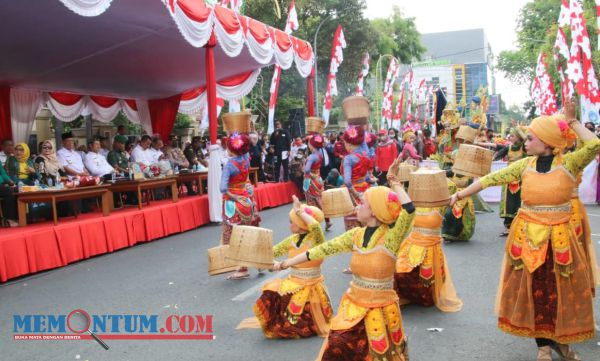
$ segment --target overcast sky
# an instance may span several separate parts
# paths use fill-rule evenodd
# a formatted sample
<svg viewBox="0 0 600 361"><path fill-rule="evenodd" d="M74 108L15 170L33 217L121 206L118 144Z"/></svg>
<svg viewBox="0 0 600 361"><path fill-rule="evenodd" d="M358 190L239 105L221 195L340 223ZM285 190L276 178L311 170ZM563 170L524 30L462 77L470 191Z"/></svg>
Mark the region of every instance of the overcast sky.
<svg viewBox="0 0 600 361"><path fill-rule="evenodd" d="M405 16L415 18L417 28L420 33L428 33L479 28L483 28L490 43L495 57L503 50L515 49L514 43L516 39L515 28L519 10L529 0L515 0L493 1L471 0L367 0L367 17L372 18L389 16L393 6L399 6ZM502 73L496 71L496 91L501 94L507 105L515 104L520 105L529 98L529 93L526 85L515 84L504 78Z"/></svg>

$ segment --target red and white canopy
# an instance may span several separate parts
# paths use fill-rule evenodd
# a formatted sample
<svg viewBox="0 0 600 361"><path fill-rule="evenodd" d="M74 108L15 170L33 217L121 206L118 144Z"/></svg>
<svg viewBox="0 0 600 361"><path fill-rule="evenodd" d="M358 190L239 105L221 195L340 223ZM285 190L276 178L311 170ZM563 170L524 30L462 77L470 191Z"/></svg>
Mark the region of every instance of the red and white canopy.
<svg viewBox="0 0 600 361"><path fill-rule="evenodd" d="M215 76L217 83L217 96L227 99L237 99L249 93L256 81L262 67L275 63L288 70L293 64L304 78L310 74L314 59L311 44L218 5L210 6L199 0L20 0L1 3L0 8L0 48L5 50L0 58L0 87L25 90L38 96L42 103L46 102L57 117L65 121L73 120L76 112L92 114L100 120L105 120L121 109L135 122L145 117L135 115L140 102L183 95L180 110L190 114L204 105L206 83L206 47L214 33L217 44L214 48ZM19 96L10 98L12 104L19 104Z"/></svg>

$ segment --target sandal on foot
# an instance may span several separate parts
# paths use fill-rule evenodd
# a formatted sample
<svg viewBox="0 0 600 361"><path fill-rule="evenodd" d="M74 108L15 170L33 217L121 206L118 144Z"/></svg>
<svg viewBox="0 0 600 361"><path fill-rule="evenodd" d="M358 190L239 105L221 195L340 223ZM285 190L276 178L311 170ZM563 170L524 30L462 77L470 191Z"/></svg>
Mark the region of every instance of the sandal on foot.
<svg viewBox="0 0 600 361"><path fill-rule="evenodd" d="M538 352L537 356L536 361L552 361L552 355L550 346L544 346L538 348Z"/></svg>
<svg viewBox="0 0 600 361"><path fill-rule="evenodd" d="M508 231L505 231L499 234L501 235L498 236L503 237L507 237L509 233Z"/></svg>
<svg viewBox="0 0 600 361"><path fill-rule="evenodd" d="M239 280L249 278L249 273L247 273L235 272L235 273L227 277L227 280Z"/></svg>
<svg viewBox="0 0 600 361"><path fill-rule="evenodd" d="M347 274L351 274L353 273L350 267L347 268L342 271L342 273Z"/></svg>
<svg viewBox="0 0 600 361"><path fill-rule="evenodd" d="M574 350L568 345L566 344L559 344L557 343L550 346L552 350L553 350L560 356L562 361L581 361L581 360Z"/></svg>
<svg viewBox="0 0 600 361"><path fill-rule="evenodd" d="M333 224L330 222L331 223L327 223L325 229L327 231L328 231L332 228Z"/></svg>

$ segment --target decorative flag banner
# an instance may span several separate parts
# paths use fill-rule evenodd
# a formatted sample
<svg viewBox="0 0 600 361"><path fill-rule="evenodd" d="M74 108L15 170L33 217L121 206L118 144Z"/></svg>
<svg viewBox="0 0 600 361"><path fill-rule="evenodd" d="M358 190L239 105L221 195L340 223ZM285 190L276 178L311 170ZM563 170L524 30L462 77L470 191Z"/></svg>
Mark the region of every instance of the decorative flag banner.
<svg viewBox="0 0 600 361"><path fill-rule="evenodd" d="M404 102L407 85L412 81L413 74L411 70L403 76L403 79L400 85L401 90L401 94L398 100L393 118L392 124L392 128L399 130L401 126L401 121L403 113Z"/></svg>
<svg viewBox="0 0 600 361"><path fill-rule="evenodd" d="M322 114L325 121L325 126L329 125L328 124L330 111L332 107L332 102L333 96L339 95L338 94L336 79L336 75L339 67L343 61L343 49L346 48L346 43L341 25L339 25L335 33L333 41L332 51L330 68L324 100L323 112Z"/></svg>
<svg viewBox="0 0 600 361"><path fill-rule="evenodd" d="M286 33L290 34L294 31L298 30L299 26L299 23L297 13L295 6L295 0L292 0L289 10L286 24L285 31Z"/></svg>
<svg viewBox="0 0 600 361"><path fill-rule="evenodd" d="M203 114L203 117L200 125L200 129L207 129L209 128L208 109L208 105L209 104L205 103ZM224 99L220 97L217 97L217 102L216 100L217 106L217 117L220 115L221 111L224 106ZM230 102L230 106L231 108L231 104Z"/></svg>
<svg viewBox="0 0 600 361"><path fill-rule="evenodd" d="M360 72L359 75L355 92L356 97L357 96L364 96L364 81L365 77L369 74L370 64L370 56L368 52L366 52L362 62L362 67Z"/></svg>
<svg viewBox="0 0 600 361"><path fill-rule="evenodd" d="M562 67L561 62L559 55L561 55L567 62L570 57L570 53L565 34L563 30L559 27L557 31L557 35L556 40L554 45L554 49L553 53L556 65L557 71L560 77L561 83L561 93L563 104L566 98L574 96L574 89L570 79L565 74Z"/></svg>
<svg viewBox="0 0 600 361"><path fill-rule="evenodd" d="M540 101L540 111L542 115L551 115L555 114L558 110L555 93L553 85L552 80L547 70L547 65L545 59L546 55L542 52L539 56L536 68L536 77L539 82L541 94Z"/></svg>
<svg viewBox="0 0 600 361"><path fill-rule="evenodd" d="M433 93L433 85L430 85L427 91L425 99L425 124L430 124L431 116L432 118L431 111L431 101Z"/></svg>
<svg viewBox="0 0 600 361"><path fill-rule="evenodd" d="M268 125L267 134L271 134L274 130L275 107L277 102L278 92L279 83L281 75L281 67L275 64L274 69L273 77L271 82L270 91L269 109L268 116ZM290 35L295 29L296 31L299 27L299 24L297 14L295 7L295 2L296 1L292 0L290 6L286 23L285 32Z"/></svg>
<svg viewBox="0 0 600 361"><path fill-rule="evenodd" d="M560 13L559 16L558 23L559 27L563 27L571 25L570 24L570 18L569 0L562 0Z"/></svg>
<svg viewBox="0 0 600 361"><path fill-rule="evenodd" d="M384 88L382 104L382 110L381 127L386 129L391 126L393 107L393 86L398 76L400 68L400 65L395 58L392 58L389 65L386 77Z"/></svg>
<svg viewBox="0 0 600 361"><path fill-rule="evenodd" d="M580 95L584 95L593 102L600 102L600 90L595 72L592 63L592 56L590 39L588 34L581 4L576 0L571 0L570 5L570 18L572 45L571 46L571 56L567 70L568 75L575 84L576 89ZM583 65L581 74L576 73Z"/></svg>
<svg viewBox="0 0 600 361"><path fill-rule="evenodd" d="M426 96L427 89L426 80L422 79L417 89L416 104L417 105L415 111L415 118L414 122L418 125L420 122L420 106L424 105Z"/></svg>
<svg viewBox="0 0 600 361"><path fill-rule="evenodd" d="M228 2L229 4L231 9L238 13L240 13L241 8L243 4L243 0L221 0L221 5L225 7L227 7Z"/></svg>

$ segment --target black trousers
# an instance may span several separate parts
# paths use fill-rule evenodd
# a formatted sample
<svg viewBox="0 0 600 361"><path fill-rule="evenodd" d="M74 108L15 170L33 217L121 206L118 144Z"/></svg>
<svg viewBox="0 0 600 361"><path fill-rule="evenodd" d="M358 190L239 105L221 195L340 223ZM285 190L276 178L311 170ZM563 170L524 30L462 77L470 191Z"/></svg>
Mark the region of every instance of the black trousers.
<svg viewBox="0 0 600 361"><path fill-rule="evenodd" d="M283 181L286 182L289 180L289 158L284 160L281 160L281 155L277 156L277 161L275 165L275 177L276 177L275 181L278 182L279 180L279 176L281 167L283 166L283 170L284 174L283 177Z"/></svg>
<svg viewBox="0 0 600 361"><path fill-rule="evenodd" d="M16 199L12 188L6 185L0 185L0 198L2 198L2 209L5 219L16 220L17 218L17 214Z"/></svg>

